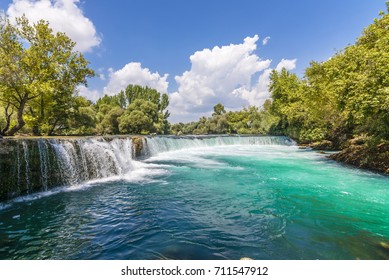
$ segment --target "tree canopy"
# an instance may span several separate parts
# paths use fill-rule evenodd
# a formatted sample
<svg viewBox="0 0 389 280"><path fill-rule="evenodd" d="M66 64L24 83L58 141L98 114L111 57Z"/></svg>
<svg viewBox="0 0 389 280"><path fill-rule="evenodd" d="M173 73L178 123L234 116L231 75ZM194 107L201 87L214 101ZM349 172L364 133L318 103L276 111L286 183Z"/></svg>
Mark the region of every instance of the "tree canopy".
<svg viewBox="0 0 389 280"><path fill-rule="evenodd" d="M311 62L302 79L284 69L280 72L273 71L270 78L270 90L273 100L270 112L279 118L278 122L273 125L274 130L286 134L302 141L308 141L326 139L333 141L340 145L350 138L360 135L365 135L373 139L389 139L389 19L389 15L382 12L380 17L364 30L361 37L352 45L337 53L330 59L321 63Z"/></svg>
<svg viewBox="0 0 389 280"><path fill-rule="evenodd" d="M1 134L12 135L21 130L26 124L33 129L33 133L40 133L40 129L49 133L64 126L64 122L68 120L72 114L73 105L77 102L73 97L78 84L86 84L86 78L94 75L94 71L88 68L88 63L80 52L73 51L75 43L63 33L54 33L47 22L42 20L34 24L30 24L26 17L16 18L16 24L12 25L7 19L3 18L0 24L0 100L4 113L5 121L1 129Z"/></svg>
<svg viewBox="0 0 389 280"><path fill-rule="evenodd" d="M169 99L167 93L161 94L156 90L148 87L144 87L130 84L122 91L115 95L111 96L106 95L98 100L94 106L97 113L97 129L99 134L146 134L151 133L168 134L170 129L170 125L167 119L169 115L167 108L169 104Z"/></svg>

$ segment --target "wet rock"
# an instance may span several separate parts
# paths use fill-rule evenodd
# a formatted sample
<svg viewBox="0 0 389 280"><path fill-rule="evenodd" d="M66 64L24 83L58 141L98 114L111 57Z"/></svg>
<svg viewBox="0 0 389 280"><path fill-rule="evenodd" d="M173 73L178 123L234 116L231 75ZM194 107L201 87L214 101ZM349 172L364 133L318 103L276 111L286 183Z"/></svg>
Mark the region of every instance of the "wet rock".
<svg viewBox="0 0 389 280"><path fill-rule="evenodd" d="M329 156L329 158L334 160L360 168L376 171L384 173L389 174L389 143L383 142L373 147L370 147L365 144L361 145L351 145L338 153Z"/></svg>
<svg viewBox="0 0 389 280"><path fill-rule="evenodd" d="M324 141L315 142L311 144L310 145L311 148L315 150L335 150L336 148L332 141L326 140L322 140Z"/></svg>
<svg viewBox="0 0 389 280"><path fill-rule="evenodd" d="M134 155L136 157L138 157L142 156L143 148L143 140L147 140L144 137L140 136L133 136L132 139Z"/></svg>

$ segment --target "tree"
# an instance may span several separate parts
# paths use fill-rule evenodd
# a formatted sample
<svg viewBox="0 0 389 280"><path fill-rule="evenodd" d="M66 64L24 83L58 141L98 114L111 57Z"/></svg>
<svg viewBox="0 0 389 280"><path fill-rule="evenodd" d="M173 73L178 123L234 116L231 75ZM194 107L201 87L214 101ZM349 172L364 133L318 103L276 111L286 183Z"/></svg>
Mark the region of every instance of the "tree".
<svg viewBox="0 0 389 280"><path fill-rule="evenodd" d="M51 118L54 126L68 113L71 98L78 84L86 84L86 78L94 75L93 71L87 67L88 63L82 54L73 50L75 45L68 36L59 32L54 34L48 23L42 20L32 26L25 16L16 19L16 25L12 25L6 18L0 25L0 100L4 107L7 123L1 132L7 135L13 135L26 125L25 117L36 130ZM11 116L16 113L15 123L11 125Z"/></svg>
<svg viewBox="0 0 389 280"><path fill-rule="evenodd" d="M96 133L96 113L92 105L92 102L81 96L75 96L74 99L74 104L73 106L74 110L71 116L68 121L68 126L69 128L67 132L73 135L75 134L80 135L91 135Z"/></svg>
<svg viewBox="0 0 389 280"><path fill-rule="evenodd" d="M106 106L102 106L104 110L105 114L103 118L99 124L98 125L98 132L101 134L118 134L121 132L119 126L119 118L123 115L125 111L121 108L119 106L109 107L107 104Z"/></svg>
<svg viewBox="0 0 389 280"><path fill-rule="evenodd" d="M221 115L226 113L224 106L220 103L217 104L213 107L214 111L213 115L212 113L213 116L217 115Z"/></svg>
<svg viewBox="0 0 389 280"><path fill-rule="evenodd" d="M95 107L98 112L97 118L100 123L98 126L100 133L111 133L111 131L117 131L117 133L131 133L144 134L151 133L168 134L170 129L170 124L167 119L170 114L167 108L169 104L169 99L167 94L161 94L156 90L148 87L144 87L137 85L128 85L125 90L113 96L105 96L101 98L96 102ZM107 114L113 106L115 109L115 115L109 114L109 120L106 118ZM136 121L135 117L139 117L140 119ZM114 122L112 118L117 118ZM120 112L117 108L121 108Z"/></svg>
<svg viewBox="0 0 389 280"><path fill-rule="evenodd" d="M330 59L321 63L311 62L310 66L306 69L304 78L300 79L295 75L283 69L280 73L274 70L270 77L270 90L273 100L270 112L279 119L275 130L302 141L330 140L337 146L342 146L346 144L348 139L360 135L365 135L376 141L389 140L389 31L389 14L381 13L381 17L377 19L363 31L362 36L352 45L337 53Z"/></svg>

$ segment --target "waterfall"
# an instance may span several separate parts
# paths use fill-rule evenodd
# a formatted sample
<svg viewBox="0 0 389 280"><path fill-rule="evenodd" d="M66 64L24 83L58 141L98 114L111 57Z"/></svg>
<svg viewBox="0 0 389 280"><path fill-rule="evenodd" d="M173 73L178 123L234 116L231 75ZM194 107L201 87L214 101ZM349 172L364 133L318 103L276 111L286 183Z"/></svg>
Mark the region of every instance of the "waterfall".
<svg viewBox="0 0 389 280"><path fill-rule="evenodd" d="M47 144L45 141L39 140L38 142L38 146L40 163L41 179L43 190L46 191L48 190L48 182L49 172L48 174L49 166L49 160Z"/></svg>
<svg viewBox="0 0 389 280"><path fill-rule="evenodd" d="M24 141L22 142L23 150L25 165L25 180L27 193L31 192L30 191L30 185L29 168L29 155L28 146L26 142Z"/></svg>
<svg viewBox="0 0 389 280"><path fill-rule="evenodd" d="M142 159L165 152L193 148L230 145L295 145L293 141L287 137L235 136L185 136L181 137L169 136L142 137L130 136L113 137L58 138L42 139L7 140L0 141L0 169L2 176L0 176L0 201L24 194L48 190L54 187L76 185L90 180L120 176L126 177L141 168L139 164L133 161Z"/></svg>
<svg viewBox="0 0 389 280"><path fill-rule="evenodd" d="M57 164L63 184L69 185L76 184L92 179L103 178L126 174L132 170L132 140L128 138L122 138L105 140L104 138L98 138L96 139L59 140L54 139L49 142L53 149L57 159Z"/></svg>
<svg viewBox="0 0 389 280"><path fill-rule="evenodd" d="M287 137L281 136L185 136L181 137L167 136L159 136L155 137L148 137L146 143L146 155L155 155L159 153L184 149L216 146L235 145L285 145L289 146L296 145L294 141Z"/></svg>
<svg viewBox="0 0 389 280"><path fill-rule="evenodd" d="M17 178L17 184L18 192L20 192L20 186L19 188L21 181L21 177L20 179L21 173L21 164L20 153L20 149L19 145L17 145L16 150L16 158L17 164L16 162Z"/></svg>

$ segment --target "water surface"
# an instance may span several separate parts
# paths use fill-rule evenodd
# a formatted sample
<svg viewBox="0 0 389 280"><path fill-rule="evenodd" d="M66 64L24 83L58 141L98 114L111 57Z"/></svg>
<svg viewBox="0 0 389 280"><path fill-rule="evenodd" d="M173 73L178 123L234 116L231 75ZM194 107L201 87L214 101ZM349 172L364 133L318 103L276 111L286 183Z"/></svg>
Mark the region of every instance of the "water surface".
<svg viewBox="0 0 389 280"><path fill-rule="evenodd" d="M214 146L191 147L187 144L174 149L165 145L166 149L151 149L150 157L141 161L131 161L131 171L120 176L105 178L18 199L0 205L0 259L238 259L245 257L262 259L389 259L389 177L342 166L313 151L299 150L296 146L276 145L220 145Z"/></svg>

